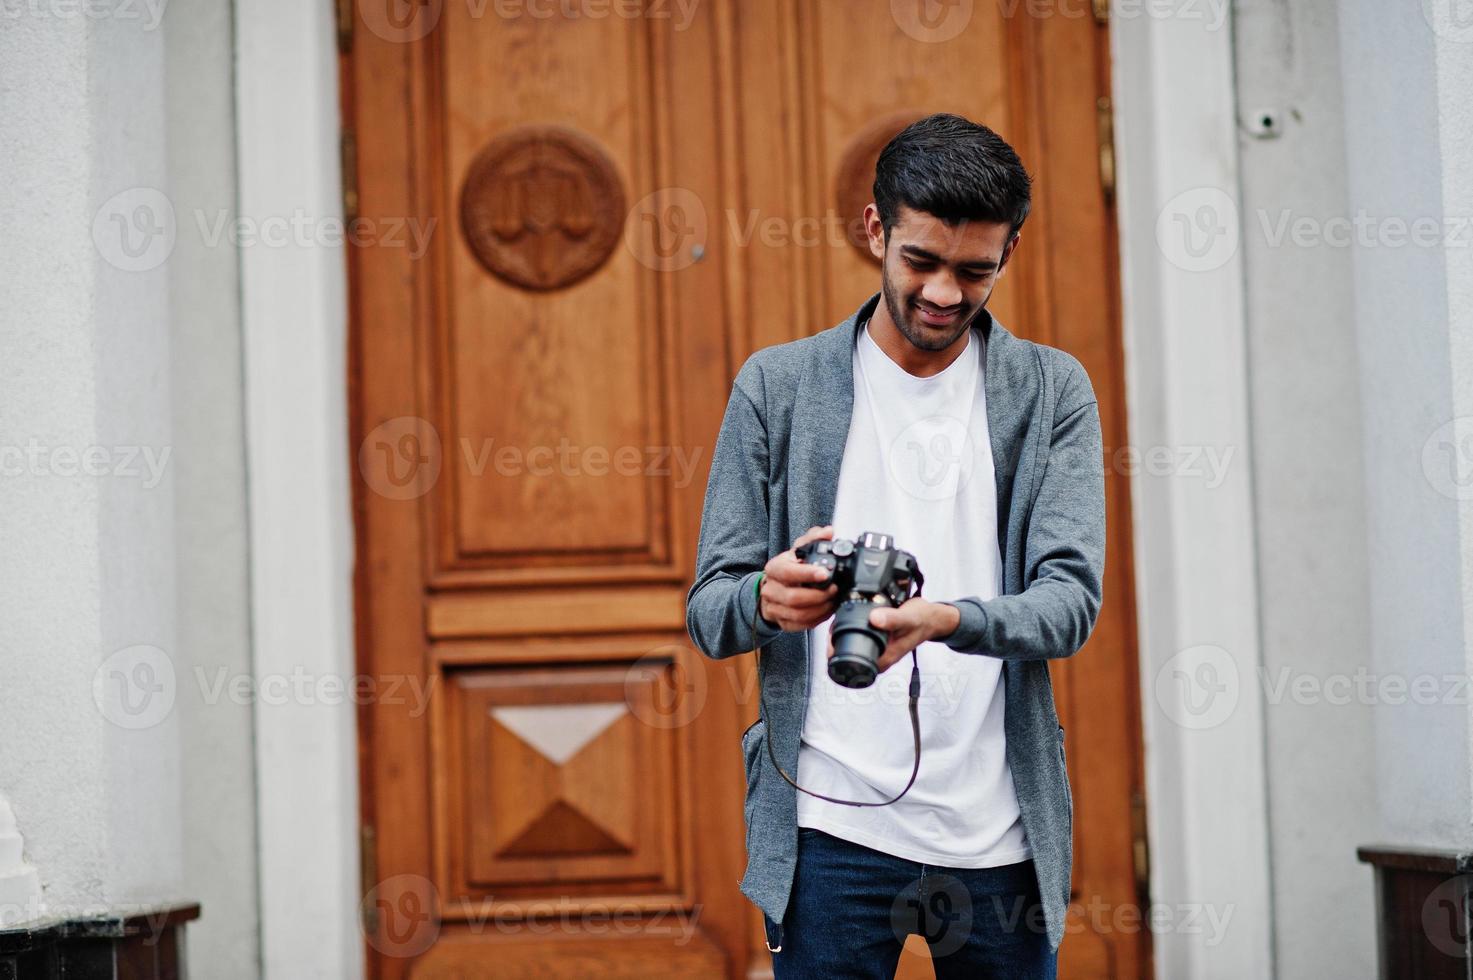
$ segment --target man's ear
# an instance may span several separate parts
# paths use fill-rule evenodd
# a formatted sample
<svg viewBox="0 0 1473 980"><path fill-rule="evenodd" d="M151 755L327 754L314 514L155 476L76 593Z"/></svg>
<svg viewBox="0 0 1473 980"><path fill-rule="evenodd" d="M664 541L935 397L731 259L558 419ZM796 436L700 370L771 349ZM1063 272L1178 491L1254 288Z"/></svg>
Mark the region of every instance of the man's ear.
<svg viewBox="0 0 1473 980"><path fill-rule="evenodd" d="M1021 238L1021 232L1016 232L1012 237L1005 247L999 262L998 274L999 278L1004 273L1013 254L1020 242Z"/></svg>
<svg viewBox="0 0 1473 980"><path fill-rule="evenodd" d="M863 217L869 248L873 256L883 262L885 251L885 233L882 221L878 212L877 205L872 202L865 206Z"/></svg>

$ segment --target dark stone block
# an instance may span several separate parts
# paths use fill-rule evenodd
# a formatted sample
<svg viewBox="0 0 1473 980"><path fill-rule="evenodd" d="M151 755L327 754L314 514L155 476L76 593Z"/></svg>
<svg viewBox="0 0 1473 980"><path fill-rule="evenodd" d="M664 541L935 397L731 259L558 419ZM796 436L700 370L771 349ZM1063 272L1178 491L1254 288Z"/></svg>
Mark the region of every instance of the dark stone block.
<svg viewBox="0 0 1473 980"><path fill-rule="evenodd" d="M49 920L0 931L0 980L121 980L183 980L187 975L183 950L185 924L199 917L201 907L194 903L157 906L83 918Z"/></svg>
<svg viewBox="0 0 1473 980"><path fill-rule="evenodd" d="M1473 889L1473 853L1409 847L1367 846L1357 849L1359 860L1374 866L1378 925L1378 975L1383 980L1467 980L1473 963L1473 939L1470 935L1473 913L1470 893Z"/></svg>

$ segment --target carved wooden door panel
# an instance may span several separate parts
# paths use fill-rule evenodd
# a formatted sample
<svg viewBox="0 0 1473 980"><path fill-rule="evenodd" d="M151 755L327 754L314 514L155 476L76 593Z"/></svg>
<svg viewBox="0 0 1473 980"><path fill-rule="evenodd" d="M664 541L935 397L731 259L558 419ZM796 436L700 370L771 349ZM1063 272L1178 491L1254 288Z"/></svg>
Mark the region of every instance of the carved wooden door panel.
<svg viewBox="0 0 1473 980"><path fill-rule="evenodd" d="M1123 446L1124 419L1110 218L1098 171L1095 99L1106 90L1103 32L1091 19L1029 17L1004 5L890 0L420 0L343 0L344 107L350 206L357 206L350 261L360 671L375 686L361 713L365 948L371 975L385 977L748 977L769 969L757 914L736 890L744 865L739 734L756 713L750 657L716 665L688 647L683 612L709 459L732 377L747 352L831 326L879 287L878 266L847 239L882 144L905 122L926 111L951 110L988 122L1013 141L1038 178L1038 201L1017 266L997 294L995 312L1018 333L1069 348L1087 364L1101 396L1107 445ZM1111 475L1108 606L1089 648L1055 675L1076 793L1076 888L1114 906L1136 901L1131 799L1140 785L1125 486ZM1143 976L1148 948L1140 935L1081 922L1062 951L1065 976Z"/></svg>

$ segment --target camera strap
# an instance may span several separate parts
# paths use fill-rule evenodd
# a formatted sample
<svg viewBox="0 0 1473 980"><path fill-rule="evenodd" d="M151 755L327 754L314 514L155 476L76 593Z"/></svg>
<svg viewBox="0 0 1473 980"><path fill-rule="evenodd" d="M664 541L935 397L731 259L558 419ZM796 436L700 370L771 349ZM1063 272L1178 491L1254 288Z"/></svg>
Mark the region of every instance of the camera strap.
<svg viewBox="0 0 1473 980"><path fill-rule="evenodd" d="M918 704L921 683L916 648L911 649L912 669L909 685L908 708L913 738L914 761L912 771L906 785L894 796L881 802L870 802L846 800L824 795L803 787L778 764L773 747L765 697L765 686L762 682L762 646L758 643L755 652L758 658L759 711L765 728L767 752L774 768L783 779L797 790L811 796L831 803L855 807L874 807L885 806L895 803L909 792L917 778L921 756L921 739L919 723ZM760 589L765 577L765 573L758 577L756 587L757 596L751 627L754 641L756 637L757 618L760 614ZM918 587L916 595L920 594Z"/></svg>

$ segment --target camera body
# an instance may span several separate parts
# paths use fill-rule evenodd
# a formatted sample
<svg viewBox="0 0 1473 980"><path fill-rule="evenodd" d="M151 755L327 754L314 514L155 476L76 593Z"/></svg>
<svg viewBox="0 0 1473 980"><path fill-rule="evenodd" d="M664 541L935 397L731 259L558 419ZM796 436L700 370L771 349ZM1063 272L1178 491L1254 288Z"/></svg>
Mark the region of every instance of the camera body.
<svg viewBox="0 0 1473 980"><path fill-rule="evenodd" d="M841 599L833 625L834 656L829 660L828 671L831 679L843 686L857 689L871 686L877 675L877 661L888 642L888 634L868 624L870 611L877 605L897 607L911 597L913 587L918 595L924 579L915 557L909 552L895 548L891 535L875 532L863 532L856 541L842 539L813 541L796 549L797 560L828 569L831 577L828 583L813 583L813 587L826 588L830 583L836 586Z"/></svg>

